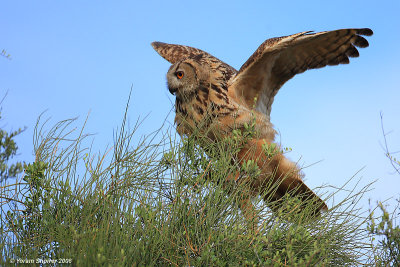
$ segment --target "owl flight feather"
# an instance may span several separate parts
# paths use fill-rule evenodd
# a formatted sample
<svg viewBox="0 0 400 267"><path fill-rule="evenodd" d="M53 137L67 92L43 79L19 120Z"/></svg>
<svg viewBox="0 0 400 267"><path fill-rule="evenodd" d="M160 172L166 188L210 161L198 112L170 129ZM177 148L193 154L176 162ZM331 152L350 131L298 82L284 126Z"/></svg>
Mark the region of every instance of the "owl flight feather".
<svg viewBox="0 0 400 267"><path fill-rule="evenodd" d="M203 127L217 129L221 135L229 135L233 129L243 130L244 126L251 122L253 114L258 136L247 142L239 152L236 159L243 163L251 159L255 161L261 171L260 179L253 183L253 191L243 198L241 207L247 219L252 219L254 213L250 198L263 192L266 179L279 183L278 189L268 196L268 200L279 200L289 191L296 193L304 200L313 199L319 203L317 210L327 210L326 204L310 189L302 182L302 175L298 166L286 158L282 153L278 153L271 158L266 157L262 145L274 143L275 131L270 121L271 107L275 96L284 83L296 75L310 69L320 68L329 65L349 64L349 57L358 57L359 53L356 47L363 48L369 45L367 40L363 36L372 36L372 29L364 28L360 29L343 29L316 33L308 32L303 32L287 36L269 39L262 43L249 59L243 64L239 71L211 55L199 49L187 46L157 42L152 43L153 48L164 58L172 64L167 74L168 85L170 92L176 95L176 121L178 133L182 135L190 135L196 127ZM213 120L205 125L200 123L210 114ZM239 176L239 170L235 177L226 177L237 180Z"/></svg>

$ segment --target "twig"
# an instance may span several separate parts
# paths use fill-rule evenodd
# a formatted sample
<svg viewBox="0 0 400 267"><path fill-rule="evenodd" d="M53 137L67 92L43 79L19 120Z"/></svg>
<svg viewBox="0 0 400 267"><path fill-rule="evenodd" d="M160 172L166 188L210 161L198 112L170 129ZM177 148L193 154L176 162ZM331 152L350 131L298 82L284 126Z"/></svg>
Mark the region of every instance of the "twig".
<svg viewBox="0 0 400 267"><path fill-rule="evenodd" d="M389 159L391 164L397 173L400 175L400 166L396 166L399 165L397 161L395 161L391 155L392 153L389 152L389 150L386 137L389 133L386 133L384 129L383 120L383 115L381 111L380 115L381 119L381 126L382 132L384 139L384 148L386 157Z"/></svg>

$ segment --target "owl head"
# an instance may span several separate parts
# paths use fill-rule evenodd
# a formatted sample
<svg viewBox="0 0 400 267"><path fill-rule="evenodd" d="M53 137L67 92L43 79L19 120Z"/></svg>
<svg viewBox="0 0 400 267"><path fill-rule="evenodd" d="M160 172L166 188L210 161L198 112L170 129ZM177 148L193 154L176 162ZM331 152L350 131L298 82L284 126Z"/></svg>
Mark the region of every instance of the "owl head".
<svg viewBox="0 0 400 267"><path fill-rule="evenodd" d="M209 54L199 49L187 46L157 42L153 42L151 45L160 55L172 64L167 74L167 79L168 87L170 92L183 100L194 96L195 94L202 86L209 87L211 83L218 84L225 84L236 73L235 69Z"/></svg>
<svg viewBox="0 0 400 267"><path fill-rule="evenodd" d="M182 99L189 99L195 95L198 91L202 83L207 80L209 75L206 75L211 71L207 71L207 67L194 59L185 59L174 64L170 67L167 73L167 85L169 90L171 94L174 94L178 97Z"/></svg>

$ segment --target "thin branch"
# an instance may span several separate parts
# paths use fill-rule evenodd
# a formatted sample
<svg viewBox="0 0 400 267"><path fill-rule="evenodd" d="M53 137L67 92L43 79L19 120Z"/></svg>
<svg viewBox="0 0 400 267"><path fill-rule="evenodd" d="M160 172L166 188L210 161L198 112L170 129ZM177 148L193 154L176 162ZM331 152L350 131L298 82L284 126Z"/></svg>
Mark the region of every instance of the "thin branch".
<svg viewBox="0 0 400 267"><path fill-rule="evenodd" d="M389 159L391 164L397 173L400 175L400 164L392 157L393 152L389 152L389 150L386 136L391 133L390 132L388 133L385 132L383 122L383 115L381 111L380 115L381 119L381 126L382 132L384 139L384 146L385 156Z"/></svg>

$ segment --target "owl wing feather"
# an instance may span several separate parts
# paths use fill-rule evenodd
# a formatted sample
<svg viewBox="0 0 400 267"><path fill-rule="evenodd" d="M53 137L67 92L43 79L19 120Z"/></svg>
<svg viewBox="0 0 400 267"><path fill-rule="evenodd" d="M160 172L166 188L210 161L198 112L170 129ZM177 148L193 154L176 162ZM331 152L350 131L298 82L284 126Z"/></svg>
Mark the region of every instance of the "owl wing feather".
<svg viewBox="0 0 400 267"><path fill-rule="evenodd" d="M315 33L309 32L303 32L292 35L269 39L262 43L254 53L242 66L236 76L232 78L228 90L233 93L244 103L249 107L253 107L256 98L256 109L267 115L268 119L271 111L271 106L275 95L283 84L297 74L301 73L309 69L321 68L328 65L349 64L349 57L359 57L357 47L363 48L369 45L367 40L360 35L370 36L374 33L371 29L365 28L362 29L345 29Z"/></svg>
<svg viewBox="0 0 400 267"><path fill-rule="evenodd" d="M169 44L161 42L154 42L150 44L157 52L161 56L172 64L174 64L184 59L191 58L196 60L203 64L207 64L213 72L215 77L218 79L218 77L225 83L225 87L227 87L226 84L232 77L236 75L237 70L232 67L224 62L204 51L199 49L188 46L173 44Z"/></svg>

